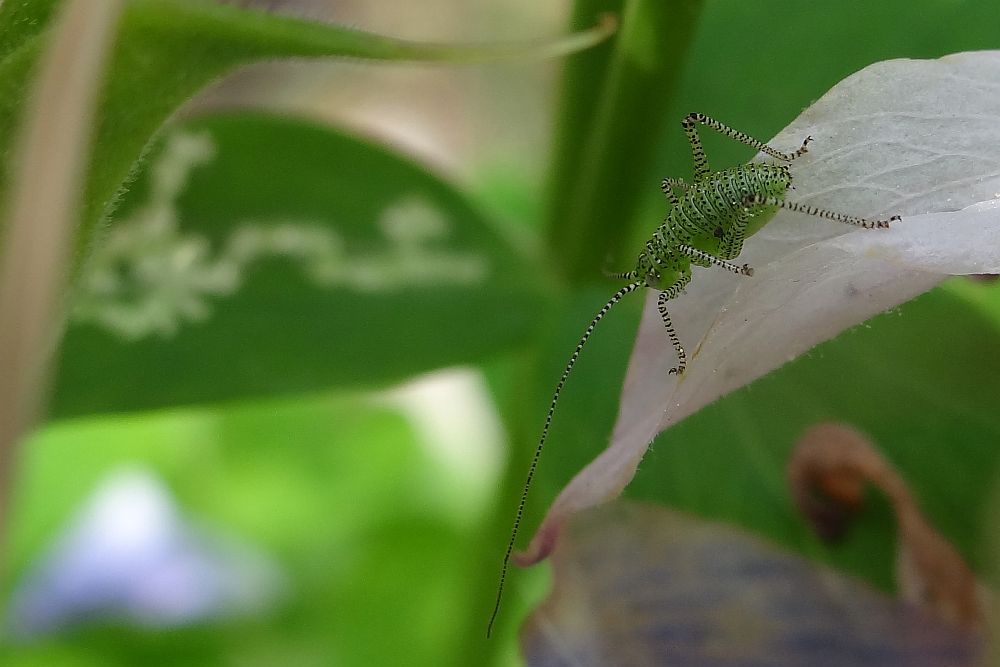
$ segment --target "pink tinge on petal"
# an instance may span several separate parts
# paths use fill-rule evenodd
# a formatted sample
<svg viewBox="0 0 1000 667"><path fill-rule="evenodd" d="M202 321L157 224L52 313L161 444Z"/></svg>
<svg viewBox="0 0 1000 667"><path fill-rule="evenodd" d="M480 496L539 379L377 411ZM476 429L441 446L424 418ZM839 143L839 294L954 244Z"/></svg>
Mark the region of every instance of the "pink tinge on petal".
<svg viewBox="0 0 1000 667"><path fill-rule="evenodd" d="M527 550L520 552L515 552L512 556L513 563L520 567L528 567L536 564L548 558L554 550L563 525L563 521L549 521L548 516L534 536Z"/></svg>
<svg viewBox="0 0 1000 667"><path fill-rule="evenodd" d="M650 386L651 393L644 392L637 384L643 384L650 368L665 363L662 349L662 341L650 343L650 337L640 336L637 340L625 386L647 399L645 415L638 414L633 403L623 402L611 445L574 477L553 503L525 551L514 555L514 562L522 567L535 564L549 557L555 548L563 526L568 519L581 510L616 499L632 479L646 449L658 430L662 410L649 410L654 406L665 406L668 388ZM647 308L639 331L651 326L663 326L655 309ZM635 363L638 358L646 359L647 363ZM650 298L655 300L657 294L651 291ZM661 377L671 377L664 370ZM655 323L646 322L654 317ZM662 374L653 372L657 378Z"/></svg>

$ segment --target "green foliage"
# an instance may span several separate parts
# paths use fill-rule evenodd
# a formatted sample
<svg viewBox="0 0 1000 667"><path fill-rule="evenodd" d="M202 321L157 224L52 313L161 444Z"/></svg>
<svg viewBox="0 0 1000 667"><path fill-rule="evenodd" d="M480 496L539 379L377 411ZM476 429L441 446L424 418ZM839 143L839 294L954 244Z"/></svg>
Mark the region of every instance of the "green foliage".
<svg viewBox="0 0 1000 667"><path fill-rule="evenodd" d="M470 61L511 51L422 45L229 6L176 0L131 0L127 5L99 117L81 221L76 298L58 360L49 427L27 444L13 519L8 593L104 474L122 462L142 461L163 474L185 511L259 545L278 560L292 583L288 601L260 617L150 633L104 626L4 650L3 664L486 664L512 661L518 617L538 595L539 572L515 572L497 637L488 645L482 638L515 501L554 383L584 324L611 292L591 283L608 256L623 260L663 217L660 177L690 177L691 164L679 121L687 111L704 110L756 136L769 137L839 79L871 62L897 56L926 57L995 45L1000 8L973 0L865 3L757 3L638 0L584 0L574 3L573 28L590 28L604 10L623 19L617 37L568 61L559 89L547 189L519 175L493 178L490 164L479 165L471 193L394 150L312 122L230 111L160 126L193 94L235 67L267 58L340 56L395 60ZM997 476L994 348L1000 341L1000 289L957 283L874 320L705 410L658 439L628 494L740 524L888 588L892 521L878 501L840 549L821 548L792 514L782 480L786 453L795 435L816 419L841 418L868 430L914 486L927 513L975 564L984 560L980 513ZM373 404L367 390L457 363L485 370L510 448L495 495L487 475L477 492L428 452L426 439L394 408ZM527 513L533 524L560 487L606 445L640 307L640 299L623 303L596 334L565 392ZM138 270L122 257L156 257L171 248L206 269L199 299L109 328L90 300L87 280L101 267L118 278ZM0 7L0 155L9 156L32 67L42 48L55 0L5 0ZM191 161L180 186L165 192L157 171L177 137L209 137L210 151ZM410 273L391 230L398 212L429 225ZM750 150L707 138L714 166L749 160ZM150 224L147 235L117 236L153 212L167 215L170 224ZM545 210L541 230L495 213ZM119 258L105 244L117 238L126 250ZM485 458L477 441L461 457ZM533 237L519 246L509 240L528 229ZM135 307L141 294L116 295Z"/></svg>
<svg viewBox="0 0 1000 667"><path fill-rule="evenodd" d="M614 11L624 18L614 43L598 47L571 60L566 66L556 118L556 134L547 212L548 239L554 258L564 273L576 280L593 280L593 266L599 266L610 256L620 260L623 243L637 223L637 205L647 188L645 180L681 70L680 64L694 35L694 26L702 5L700 0L669 2L586 0L576 3L572 25L578 29L589 24L600 11Z"/></svg>
<svg viewBox="0 0 1000 667"><path fill-rule="evenodd" d="M257 114L228 114L180 124L166 133L118 211L115 224L85 269L61 352L51 410L57 417L317 390L337 386L376 386L435 368L471 362L526 342L535 330L534 314L542 303L537 269L519 256L466 197L428 171L388 150L308 122ZM178 270L170 269L189 252L198 253ZM138 294L130 279L150 291ZM118 281L114 289L103 288L108 280Z"/></svg>
<svg viewBox="0 0 1000 667"><path fill-rule="evenodd" d="M95 131L95 142L87 181L78 247L86 248L99 220L109 215L144 146L171 113L205 85L238 66L267 59L296 57L313 58L334 56L373 59L459 62L519 53L517 49L498 50L427 45L386 38L330 24L316 23L197 0L129 0L119 26L119 34ZM45 27L58 0L7 2L0 8L0 89L0 153L6 153L14 136L33 64L45 43ZM0 170L0 197L4 191L6 173Z"/></svg>
<svg viewBox="0 0 1000 667"><path fill-rule="evenodd" d="M456 472L428 455L418 434L394 411L355 396L334 396L279 403L251 403L222 412L188 411L134 419L85 420L52 428L31 443L21 484L19 519L10 540L14 571L21 574L30 559L108 470L121 465L146 465L161 472L186 512L203 524L249 540L279 560L288 576L288 600L265 617L237 618L220 623L158 632L124 631L116 626L87 628L69 637L70 645L83 646L104 665L163 664L216 664L234 659L326 665L333 656L347 664L435 664L464 641L452 631L452 610L467 604L469 543L476 515L483 511L485 496L456 498L425 483L431 477L454 489ZM0 657L6 665L74 664L33 646L6 646ZM384 641L386 627L393 627L394 641Z"/></svg>
<svg viewBox="0 0 1000 667"><path fill-rule="evenodd" d="M983 288L957 283L919 298L821 346L766 377L704 409L657 440L626 495L656 500L705 516L725 519L751 528L789 546L835 564L886 589L894 590L895 519L886 505L872 495L873 509L863 514L850 539L838 548L823 547L794 510L784 474L791 447L810 425L827 420L845 420L866 432L902 473L930 518L974 565L985 565L989 554L982 553L981 511L984 507L1000 466L1000 452L995 445L1000 432L1000 421L992 407L1000 385L1000 360L981 353L1000 344L1000 329L993 318L1000 307L1000 292L994 289L980 308L954 294L971 289L983 295ZM712 485L700 481L704 474L711 474Z"/></svg>

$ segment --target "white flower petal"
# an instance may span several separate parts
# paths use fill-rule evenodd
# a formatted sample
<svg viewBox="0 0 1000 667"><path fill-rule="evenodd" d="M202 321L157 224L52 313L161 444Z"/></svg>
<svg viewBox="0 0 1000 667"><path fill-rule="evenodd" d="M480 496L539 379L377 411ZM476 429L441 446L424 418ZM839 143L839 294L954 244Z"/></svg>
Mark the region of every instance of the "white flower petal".
<svg viewBox="0 0 1000 667"><path fill-rule="evenodd" d="M808 134L814 138L809 154L793 164L794 185L789 200L862 216L904 215L890 230L865 230L783 211L747 243L739 260L756 268L753 278L740 278L720 270L698 269L687 292L669 303L671 317L690 357L687 372L680 381L666 371L677 363L655 307L656 293L649 294L622 394L619 417L610 446L576 476L558 497L519 563L535 563L549 554L563 522L573 513L616 497L631 480L647 447L656 434L723 395L758 378L841 331L924 292L949 275L1000 272L1000 52L962 53L931 61L895 60L875 64L839 83L769 143L780 150L795 149Z"/></svg>

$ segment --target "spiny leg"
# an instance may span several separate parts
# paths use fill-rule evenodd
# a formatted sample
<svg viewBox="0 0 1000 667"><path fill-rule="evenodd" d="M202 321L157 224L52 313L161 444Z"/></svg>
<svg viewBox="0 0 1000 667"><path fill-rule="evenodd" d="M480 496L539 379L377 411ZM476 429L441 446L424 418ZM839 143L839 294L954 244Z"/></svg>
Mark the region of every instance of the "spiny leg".
<svg viewBox="0 0 1000 667"><path fill-rule="evenodd" d="M491 635L494 624L500 609L503 590L511 556L522 519L530 486L538 464L548 433L560 394L583 348L596 327L606 314L626 295L644 286L645 281L637 281L620 288L597 313L585 331L570 358L558 382L545 419L540 439L533 456L517 509L511 535L502 564L495 605L487 629L487 639Z"/></svg>
<svg viewBox="0 0 1000 667"><path fill-rule="evenodd" d="M753 276L753 268L746 264L740 266L718 258L708 253L684 244L680 244L678 248L682 253L694 260L699 261L704 265L712 265L720 267L738 275Z"/></svg>
<svg viewBox="0 0 1000 667"><path fill-rule="evenodd" d="M626 280L630 281L634 280L638 277L635 271L621 272L612 272L603 267L602 272L605 277L618 280Z"/></svg>
<svg viewBox="0 0 1000 667"><path fill-rule="evenodd" d="M669 339L675 351L678 361L678 365L668 370L668 374L683 374L686 368L686 353L674 328L667 310L666 303L677 294L673 290L660 292L657 302L657 307Z"/></svg>
<svg viewBox="0 0 1000 667"><path fill-rule="evenodd" d="M784 153L772 148L766 144L740 131L734 129L706 115L699 113L690 113L682 120L682 125L692 149L695 179L700 179L707 175L710 171L695 123L709 127L730 138L740 142L777 159L790 162L808 152L807 145L812 140L812 136L807 136L800 148L791 153Z"/></svg>
<svg viewBox="0 0 1000 667"><path fill-rule="evenodd" d="M807 205L800 204L773 197L764 197L760 195L750 195L744 199L744 206L776 206L787 210L819 217L868 229L879 228L889 228L891 222L897 222L902 219L897 215L891 216L888 220L863 218L831 211Z"/></svg>

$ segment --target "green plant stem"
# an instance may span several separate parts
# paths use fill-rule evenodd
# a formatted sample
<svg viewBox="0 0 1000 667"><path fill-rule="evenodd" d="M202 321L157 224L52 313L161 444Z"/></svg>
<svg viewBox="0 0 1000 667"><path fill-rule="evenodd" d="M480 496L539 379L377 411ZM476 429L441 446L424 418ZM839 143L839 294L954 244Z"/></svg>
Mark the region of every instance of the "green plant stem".
<svg viewBox="0 0 1000 667"><path fill-rule="evenodd" d="M647 180L656 146L702 6L702 0L618 0L580 0L573 17L574 25L593 20L593 12L609 10L613 4L621 4L621 27L614 41L572 58L566 66L556 120L556 138L550 175L547 213L548 246L561 275L573 281L597 276L609 257L619 258L633 224L642 193L658 185Z"/></svg>
<svg viewBox="0 0 1000 667"><path fill-rule="evenodd" d="M18 456L18 444L31 431L40 411L54 348L62 329L62 305L72 238L79 216L78 202L91 142L91 130L106 66L122 9L120 1L102 0L91 7L91 0L70 0L61 11L50 43L39 63L39 72L29 89L25 107L29 110L17 141L9 200L3 203L5 243L0 252L0 545L4 538L10 497Z"/></svg>

